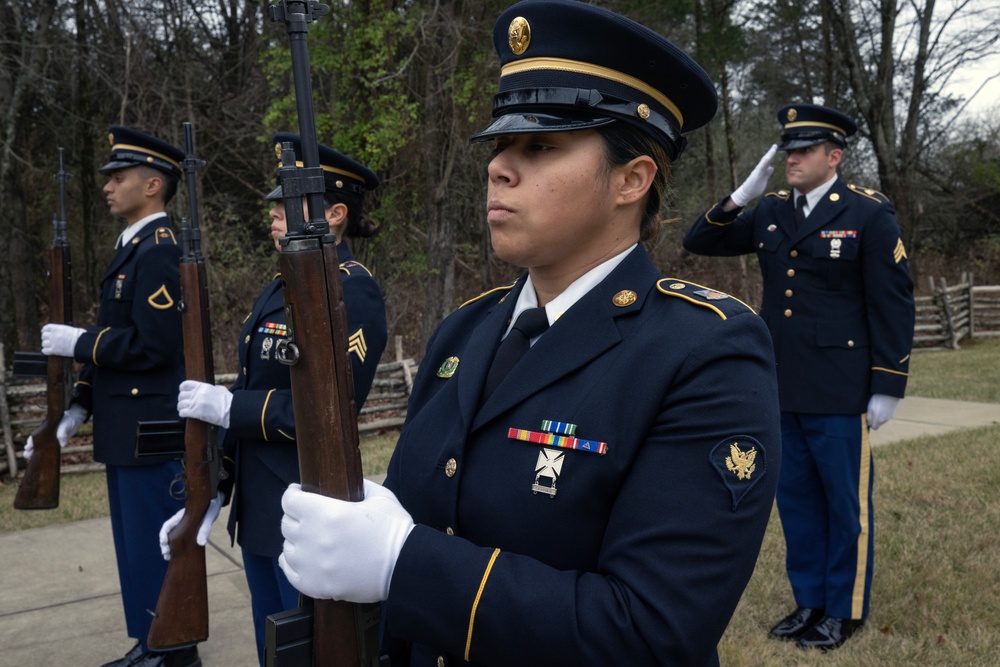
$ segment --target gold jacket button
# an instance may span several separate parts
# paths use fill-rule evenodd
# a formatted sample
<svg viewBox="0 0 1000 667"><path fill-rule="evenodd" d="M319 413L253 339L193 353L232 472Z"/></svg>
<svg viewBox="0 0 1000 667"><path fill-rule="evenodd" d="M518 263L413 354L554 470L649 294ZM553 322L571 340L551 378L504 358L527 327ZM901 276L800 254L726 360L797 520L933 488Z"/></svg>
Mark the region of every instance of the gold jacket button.
<svg viewBox="0 0 1000 667"><path fill-rule="evenodd" d="M133 396L138 395L139 391L139 389L137 388L132 388L131 393Z"/></svg>
<svg viewBox="0 0 1000 667"><path fill-rule="evenodd" d="M447 477L451 478L456 474L457 468L457 462L455 458L450 458L446 463L445 469L445 473Z"/></svg>
<svg viewBox="0 0 1000 667"><path fill-rule="evenodd" d="M452 536L454 535L454 531L452 527L448 526L445 531L447 535Z"/></svg>
<svg viewBox="0 0 1000 667"><path fill-rule="evenodd" d="M245 344L247 344L250 342L251 338L250 334L245 337Z"/></svg>
<svg viewBox="0 0 1000 667"><path fill-rule="evenodd" d="M794 277L795 273L794 269L789 269L787 272L787 276L790 277Z"/></svg>
<svg viewBox="0 0 1000 667"><path fill-rule="evenodd" d="M436 661L437 667L444 667L445 665L445 661L443 657L444 656L438 656Z"/></svg>
<svg viewBox="0 0 1000 667"><path fill-rule="evenodd" d="M785 296L787 297L791 297L793 296L793 292L791 289L787 289L785 292Z"/></svg>
<svg viewBox="0 0 1000 667"><path fill-rule="evenodd" d="M794 258L798 256L798 251L793 249L790 253L790 256Z"/></svg>
<svg viewBox="0 0 1000 667"><path fill-rule="evenodd" d="M854 347L855 345L854 341L852 340L848 340L847 343L848 347Z"/></svg>
<svg viewBox="0 0 1000 667"><path fill-rule="evenodd" d="M790 318L792 315L792 310L790 309L788 309L784 311L784 315L786 318Z"/></svg>
<svg viewBox="0 0 1000 667"><path fill-rule="evenodd" d="M760 242L758 247L761 248L765 247L764 246L763 242Z"/></svg>

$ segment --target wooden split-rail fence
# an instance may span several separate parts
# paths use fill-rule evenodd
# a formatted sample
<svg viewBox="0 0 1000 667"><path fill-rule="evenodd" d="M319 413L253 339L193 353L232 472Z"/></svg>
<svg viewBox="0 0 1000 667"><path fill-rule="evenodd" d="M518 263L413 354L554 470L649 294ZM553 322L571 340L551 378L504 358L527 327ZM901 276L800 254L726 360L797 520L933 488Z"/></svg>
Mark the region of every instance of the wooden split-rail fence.
<svg viewBox="0 0 1000 667"><path fill-rule="evenodd" d="M45 417L45 378L12 379L3 365L3 346L0 342L0 417L4 454L0 459L0 476L11 478L26 467L22 452L28 436ZM417 366L413 359L404 357L401 336L395 338L395 360L378 364L373 384L359 417L359 432L362 437L389 429L397 429L403 424ZM91 427L89 421L63 450L62 472L69 473L103 470L104 466L92 460ZM235 382L236 374L221 374L216 376L216 383L227 386Z"/></svg>
<svg viewBox="0 0 1000 667"><path fill-rule="evenodd" d="M975 338L1000 336L1000 286L979 286L974 284L971 274L963 274L959 283L950 286L944 278L929 278L930 295L916 297L916 319L914 335L914 349L959 349L961 341Z"/></svg>
<svg viewBox="0 0 1000 667"><path fill-rule="evenodd" d="M979 286L974 284L970 274L964 274L958 284L950 285L942 278L929 278L930 295L916 297L916 320L914 334L914 348L920 350L958 349L963 340L991 336L1000 336L1000 286ZM24 465L22 451L27 437L44 417L44 381L40 379L21 380L11 379L5 368L0 367L0 419L5 456L0 456L0 476L13 477ZM370 393L359 419L359 431L363 435L400 427L403 422L416 368L414 360L403 356L401 337L395 339L395 360L380 364ZM63 472L77 472L102 469L104 465L92 462L89 423L70 442L63 451ZM227 385L234 381L236 375L219 375L216 383ZM0 366L4 358L0 343Z"/></svg>

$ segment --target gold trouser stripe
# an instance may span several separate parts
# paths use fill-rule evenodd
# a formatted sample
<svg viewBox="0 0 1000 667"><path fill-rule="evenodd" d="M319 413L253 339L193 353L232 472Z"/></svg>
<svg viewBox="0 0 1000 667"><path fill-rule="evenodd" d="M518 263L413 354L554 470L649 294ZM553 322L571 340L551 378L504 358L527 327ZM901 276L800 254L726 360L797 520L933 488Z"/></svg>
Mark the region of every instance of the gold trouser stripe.
<svg viewBox="0 0 1000 667"><path fill-rule="evenodd" d="M268 403L271 396L274 393L275 389L271 389L268 393L266 397L262 408L261 415L261 424L263 437L264 441L269 441L269 438L267 436L265 424L265 416Z"/></svg>
<svg viewBox="0 0 1000 667"><path fill-rule="evenodd" d="M496 548L492 554L483 576L472 607L468 629L467 637L467 641L464 654L464 658L467 663L470 659L470 655L471 643L475 618L479 602L489 575L496 559L500 553L500 549Z"/></svg>
<svg viewBox="0 0 1000 667"><path fill-rule="evenodd" d="M870 508L869 503L869 488L871 464L871 453L868 427L866 414L862 414L860 426L861 430L861 439L858 493L860 512L859 516L861 529L857 542L857 562L853 593L851 619L861 619L864 607L865 583L867 575L868 553L868 545L870 532L869 519Z"/></svg>
<svg viewBox="0 0 1000 667"><path fill-rule="evenodd" d="M508 63L501 68L501 77L526 71L539 70L553 70L584 74L615 81L639 91L656 100L672 114L678 122L679 126L684 127L683 115L677 105L662 92L642 80L622 72L609 68L585 62L553 57L537 57L524 59Z"/></svg>
<svg viewBox="0 0 1000 667"><path fill-rule="evenodd" d="M99 341L104 334L105 333L110 330L111 327L105 327L98 335L95 341L92 352L92 359L95 366L99 365L96 358Z"/></svg>

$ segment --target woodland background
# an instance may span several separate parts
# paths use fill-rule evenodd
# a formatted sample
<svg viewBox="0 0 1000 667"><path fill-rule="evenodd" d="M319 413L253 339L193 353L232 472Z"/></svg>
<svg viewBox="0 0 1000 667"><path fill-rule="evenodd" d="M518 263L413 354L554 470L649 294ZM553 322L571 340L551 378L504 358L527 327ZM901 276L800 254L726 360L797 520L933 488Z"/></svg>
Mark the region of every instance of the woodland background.
<svg viewBox="0 0 1000 667"><path fill-rule="evenodd" d="M234 371L238 325L277 267L263 195L274 183L273 132L297 129L285 25L270 22L264 0L0 0L0 211L0 335L7 351L37 349L40 327L47 319L46 275L52 216L57 210L57 147L65 147L68 172L67 206L74 275L75 324L87 326L95 320L98 283L122 224L107 214L97 169L108 157L107 129L110 124L133 125L183 147L182 122L194 123L197 154L208 163L199 173L200 214L209 273L217 371ZM780 132L774 112L786 102L803 101L832 105L856 116L861 127L842 170L843 178L885 192L894 201L918 291L928 276L952 276L970 270L979 284L1000 284L1000 100L986 114L968 114L967 101L945 92L962 71L1000 52L1000 3L990 0L603 0L601 5L637 19L689 51L718 85L721 109L712 124L689 135L689 147L676 166L666 225L650 248L662 272L726 290L753 305L760 304L760 279L755 258L701 258L684 253L679 240L696 216L739 184ZM491 38L493 23L508 0L328 0L332 12L311 26L308 37L319 139L370 166L383 178L368 207L381 229L375 238L354 244L354 255L375 273L386 296L390 335L401 335L408 355L419 358L427 338L441 318L465 300L518 274L491 254L485 216L487 147L468 144L468 137L488 122L499 69ZM188 210L184 185L169 208L176 220ZM771 187L783 187L783 171L778 161Z"/></svg>

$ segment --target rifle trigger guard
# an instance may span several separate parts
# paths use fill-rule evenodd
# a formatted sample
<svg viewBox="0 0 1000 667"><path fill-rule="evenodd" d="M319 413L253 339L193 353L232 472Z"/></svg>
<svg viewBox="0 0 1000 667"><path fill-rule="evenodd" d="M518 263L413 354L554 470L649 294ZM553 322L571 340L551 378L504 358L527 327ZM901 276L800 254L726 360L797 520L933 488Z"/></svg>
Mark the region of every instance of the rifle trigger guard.
<svg viewBox="0 0 1000 667"><path fill-rule="evenodd" d="M278 341L276 347L275 356L280 363L291 366L296 364L299 359L299 351L296 344L286 339Z"/></svg>

